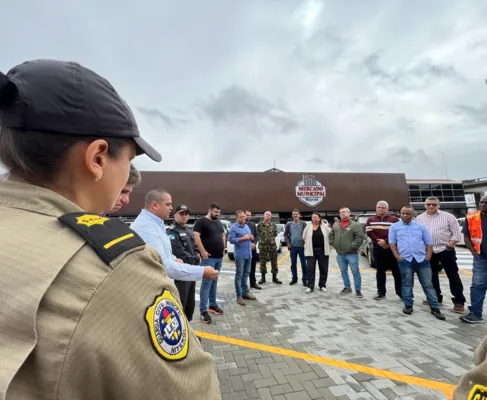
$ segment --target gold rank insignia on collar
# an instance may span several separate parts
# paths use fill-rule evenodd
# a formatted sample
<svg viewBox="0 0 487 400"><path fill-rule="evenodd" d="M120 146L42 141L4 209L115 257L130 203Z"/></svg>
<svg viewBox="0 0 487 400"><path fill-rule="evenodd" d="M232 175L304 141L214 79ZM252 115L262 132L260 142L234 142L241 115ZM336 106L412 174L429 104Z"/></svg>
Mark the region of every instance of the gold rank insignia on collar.
<svg viewBox="0 0 487 400"><path fill-rule="evenodd" d="M156 296L152 305L147 308L145 316L151 342L157 354L168 361L174 361L183 360L187 356L189 345L188 325L187 320L178 302L169 290L164 289L161 295Z"/></svg>
<svg viewBox="0 0 487 400"><path fill-rule="evenodd" d="M61 215L58 220L69 227L86 240L104 262L108 265L116 258L120 255L129 250L136 247L145 245L145 243L136 232L132 231L123 221L114 218L112 219L95 214L78 212Z"/></svg>

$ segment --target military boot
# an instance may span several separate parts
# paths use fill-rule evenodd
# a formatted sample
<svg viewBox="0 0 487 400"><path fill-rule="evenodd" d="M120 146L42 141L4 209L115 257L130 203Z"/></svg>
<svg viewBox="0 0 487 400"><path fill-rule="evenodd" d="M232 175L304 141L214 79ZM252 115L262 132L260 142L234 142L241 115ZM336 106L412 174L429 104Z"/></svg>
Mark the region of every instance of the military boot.
<svg viewBox="0 0 487 400"><path fill-rule="evenodd" d="M266 282L265 275L266 274L261 274L261 280L257 283L262 284Z"/></svg>
<svg viewBox="0 0 487 400"><path fill-rule="evenodd" d="M277 274L273 274L273 280L272 278L273 283L280 284L282 284L282 280L281 282L277 277Z"/></svg>

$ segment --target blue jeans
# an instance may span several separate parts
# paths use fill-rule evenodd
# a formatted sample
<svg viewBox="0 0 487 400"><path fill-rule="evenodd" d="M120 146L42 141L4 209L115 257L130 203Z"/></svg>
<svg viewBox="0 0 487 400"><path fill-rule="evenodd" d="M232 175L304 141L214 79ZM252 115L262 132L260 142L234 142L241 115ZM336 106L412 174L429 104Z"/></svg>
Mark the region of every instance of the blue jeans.
<svg viewBox="0 0 487 400"><path fill-rule="evenodd" d="M301 265L302 273L302 280L307 282L307 266L306 259L304 253L304 247L291 247L290 251L291 267L292 276L292 280L298 280L297 269L297 258L299 255Z"/></svg>
<svg viewBox="0 0 487 400"><path fill-rule="evenodd" d="M413 258L410 262L404 259L398 262L399 268L401 272L402 282L402 295L405 306L413 307L414 299L413 289L414 285L414 272L416 272L419 280L427 299L430 308L437 309L439 308L437 295L432 283L432 269L429 261L425 260L419 263Z"/></svg>
<svg viewBox="0 0 487 400"><path fill-rule="evenodd" d="M344 284L344 288L351 289L351 284L348 272L348 267L349 265L352 272L354 282L355 290L361 290L361 276L359 268L359 258L358 254L337 254L337 260L340 270Z"/></svg>
<svg viewBox="0 0 487 400"><path fill-rule="evenodd" d="M250 272L251 264L251 258L246 259L242 258L238 258L240 259L235 259L236 271L235 279L235 283L236 297L240 297L248 293L248 281Z"/></svg>
<svg viewBox="0 0 487 400"><path fill-rule="evenodd" d="M218 278L214 280L208 279L202 279L200 290L200 312L202 313L207 311L208 307L208 300L209 302L209 306L213 307L217 305L216 300L217 286ZM202 266L211 266L216 270L220 271L222 267L222 258L209 258L205 260L203 259L201 263Z"/></svg>
<svg viewBox="0 0 487 400"><path fill-rule="evenodd" d="M483 309L483 305L487 289L487 258L479 256L475 256L473 263L473 272L471 288L470 292L471 302L471 306L469 307L469 311L479 318L482 317Z"/></svg>

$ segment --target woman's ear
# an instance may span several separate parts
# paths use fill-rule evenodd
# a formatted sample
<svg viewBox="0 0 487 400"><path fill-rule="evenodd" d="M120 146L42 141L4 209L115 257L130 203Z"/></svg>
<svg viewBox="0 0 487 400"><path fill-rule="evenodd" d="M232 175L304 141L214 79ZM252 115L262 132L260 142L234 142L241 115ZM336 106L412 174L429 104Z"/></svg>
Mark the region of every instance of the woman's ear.
<svg viewBox="0 0 487 400"><path fill-rule="evenodd" d="M100 139L92 142L87 146L85 154L85 163L88 170L91 175L92 173L94 181L99 181L103 176L103 172L107 162L108 152L108 144L104 139Z"/></svg>

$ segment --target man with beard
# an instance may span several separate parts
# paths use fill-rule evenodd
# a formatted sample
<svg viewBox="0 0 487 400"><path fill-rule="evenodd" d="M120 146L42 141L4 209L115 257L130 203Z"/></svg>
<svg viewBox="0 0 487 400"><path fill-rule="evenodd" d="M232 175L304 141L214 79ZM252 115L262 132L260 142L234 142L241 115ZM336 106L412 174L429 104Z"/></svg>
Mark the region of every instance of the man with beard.
<svg viewBox="0 0 487 400"><path fill-rule="evenodd" d="M246 223L249 227L253 237L252 242L252 251L251 268L249 278L251 288L259 290L263 288L257 284L256 278L255 274L256 270L257 257L256 244L258 242L258 238L257 225L251 220L252 214L250 210L245 210L246 218Z"/></svg>

